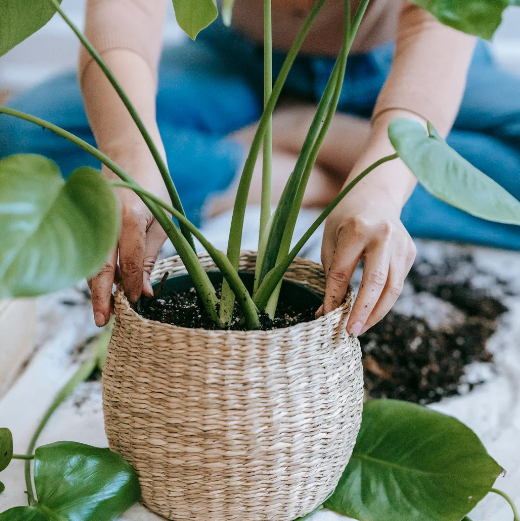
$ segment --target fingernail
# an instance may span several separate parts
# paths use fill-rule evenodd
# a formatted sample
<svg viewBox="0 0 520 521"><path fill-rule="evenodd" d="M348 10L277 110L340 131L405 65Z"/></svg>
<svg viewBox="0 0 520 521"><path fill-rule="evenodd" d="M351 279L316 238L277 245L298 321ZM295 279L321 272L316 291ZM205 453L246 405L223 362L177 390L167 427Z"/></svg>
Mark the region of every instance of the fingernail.
<svg viewBox="0 0 520 521"><path fill-rule="evenodd" d="M371 328L370 327L365 325L362 330L360 334L361 335L362 335L367 331Z"/></svg>
<svg viewBox="0 0 520 521"><path fill-rule="evenodd" d="M106 321L104 316L102 313L98 312L94 314L94 320L97 327L103 327L106 325Z"/></svg>
<svg viewBox="0 0 520 521"><path fill-rule="evenodd" d="M145 292L147 297L153 297L154 295L152 284L151 284L150 280L146 280L144 286Z"/></svg>
<svg viewBox="0 0 520 521"><path fill-rule="evenodd" d="M317 310L315 314L316 318L318 318L322 316L323 316L323 306L322 304L318 310Z"/></svg>
<svg viewBox="0 0 520 521"><path fill-rule="evenodd" d="M356 338L360 335L363 327L363 325L361 322L357 321L351 327L349 333L352 336Z"/></svg>

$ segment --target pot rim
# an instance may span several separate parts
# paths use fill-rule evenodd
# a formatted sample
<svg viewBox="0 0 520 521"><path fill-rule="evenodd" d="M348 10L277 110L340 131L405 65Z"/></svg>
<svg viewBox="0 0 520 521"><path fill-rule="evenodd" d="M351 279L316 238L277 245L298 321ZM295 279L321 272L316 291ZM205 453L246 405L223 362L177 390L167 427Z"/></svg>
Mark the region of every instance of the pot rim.
<svg viewBox="0 0 520 521"><path fill-rule="evenodd" d="M353 287L349 285L345 299L341 306L321 317L315 319L309 322L304 322L287 327L268 330L234 330L218 329L190 328L179 326L145 318L136 311L130 304L125 294L121 282L117 287L114 297L116 304L114 307L116 318L120 318L125 314L130 314L133 320L138 320L143 324L164 328L165 331L181 331L187 333L192 332L200 334L203 333L214 336L240 337L253 335L270 336L277 336L289 332L296 332L311 327L319 328L324 326L332 319L336 319L342 323L342 317L349 315L353 304ZM161 260L162 263L178 258L178 254ZM303 260L321 267L319 264L309 260L297 257L294 261ZM256 256L256 252L246 251L242 251L241 254L251 254ZM184 273L178 273L170 278L187 273L184 268ZM208 255L204 253L198 253L199 257ZM157 268L157 264L152 273L152 281L154 272ZM295 283L303 287L307 286L304 284ZM322 294L318 290L316 294ZM120 305L123 309L119 310Z"/></svg>

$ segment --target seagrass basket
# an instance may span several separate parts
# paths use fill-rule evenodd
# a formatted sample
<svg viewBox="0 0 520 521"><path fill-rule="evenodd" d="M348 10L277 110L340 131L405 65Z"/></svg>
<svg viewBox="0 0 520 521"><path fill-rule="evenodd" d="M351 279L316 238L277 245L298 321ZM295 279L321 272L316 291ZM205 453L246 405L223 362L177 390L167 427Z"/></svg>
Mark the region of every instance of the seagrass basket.
<svg viewBox="0 0 520 521"><path fill-rule="evenodd" d="M363 400L363 380L359 342L347 334L345 328L352 303L351 292L340 308L314 321L272 331L212 331L182 328L144 319L131 308L122 291L118 290L115 296L116 321L103 374L105 424L111 449L119 453L133 465L139 475L143 502L152 511L172 521L292 521L309 513L322 504L333 491L351 455L360 426ZM285 277L323 295L325 284L323 269L319 264L296 258ZM152 277L155 282L167 271L172 275L184 274L185 270L179 258L175 257L158 263ZM254 271L255 253L242 252L240 270ZM200 255L207 271L216 269L209 256Z"/></svg>

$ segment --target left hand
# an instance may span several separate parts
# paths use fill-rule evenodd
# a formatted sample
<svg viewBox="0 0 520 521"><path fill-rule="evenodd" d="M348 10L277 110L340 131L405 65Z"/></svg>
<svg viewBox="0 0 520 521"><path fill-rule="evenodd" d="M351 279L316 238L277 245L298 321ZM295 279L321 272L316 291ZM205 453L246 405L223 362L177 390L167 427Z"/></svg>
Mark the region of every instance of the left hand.
<svg viewBox="0 0 520 521"><path fill-rule="evenodd" d="M351 279L360 260L364 260L364 270L361 285L347 325L347 331L356 338L382 319L394 305L403 288L405 279L412 266L416 253L415 245L400 219L401 210L415 186L415 179L399 159L381 166L358 184L341 202L327 219L322 248L322 260L327 279L324 303L318 314L325 314L339 307L343 302ZM350 181L368 165L392 152L384 143L369 150L350 176Z"/></svg>

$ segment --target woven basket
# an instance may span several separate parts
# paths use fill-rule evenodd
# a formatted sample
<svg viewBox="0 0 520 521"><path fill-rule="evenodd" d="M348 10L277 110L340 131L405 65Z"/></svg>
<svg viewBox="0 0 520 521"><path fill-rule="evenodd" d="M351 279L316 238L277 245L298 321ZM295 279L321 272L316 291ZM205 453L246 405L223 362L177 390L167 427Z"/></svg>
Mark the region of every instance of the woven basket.
<svg viewBox="0 0 520 521"><path fill-rule="evenodd" d="M351 292L342 307L315 321L273 331L210 331L177 327L145 319L132 310L122 291L117 291L115 298L116 322L103 375L105 423L110 447L130 462L139 474L144 504L152 511L170 520L185 521L292 521L309 513L322 504L333 491L351 455L360 426L363 397L363 378L359 342L346 333L345 328L352 301ZM324 273L320 265L296 258L285 277L324 294ZM181 261L176 257L158 263L152 277L155 282L167 271L172 275L186 273ZM239 269L254 271L255 253L243 252ZM205 269L212 270L216 267L208 256L200 255Z"/></svg>

